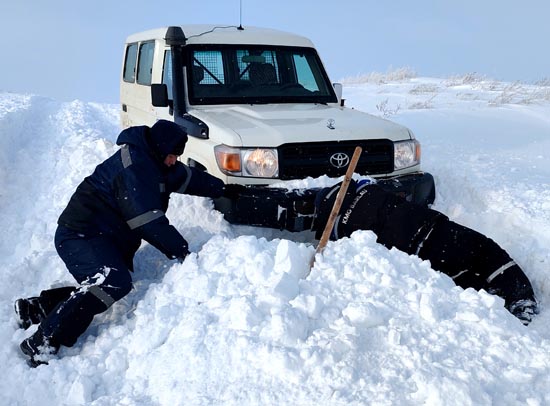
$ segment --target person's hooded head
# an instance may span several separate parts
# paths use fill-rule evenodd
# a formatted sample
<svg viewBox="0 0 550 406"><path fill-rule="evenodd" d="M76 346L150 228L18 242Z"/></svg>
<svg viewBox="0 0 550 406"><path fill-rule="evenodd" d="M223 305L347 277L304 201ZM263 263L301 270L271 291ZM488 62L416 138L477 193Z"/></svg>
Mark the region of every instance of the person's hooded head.
<svg viewBox="0 0 550 406"><path fill-rule="evenodd" d="M151 127L150 136L150 142L154 155L163 163L168 155L173 155L178 156L182 155L188 138L187 134L182 127L175 123L167 120L159 120Z"/></svg>

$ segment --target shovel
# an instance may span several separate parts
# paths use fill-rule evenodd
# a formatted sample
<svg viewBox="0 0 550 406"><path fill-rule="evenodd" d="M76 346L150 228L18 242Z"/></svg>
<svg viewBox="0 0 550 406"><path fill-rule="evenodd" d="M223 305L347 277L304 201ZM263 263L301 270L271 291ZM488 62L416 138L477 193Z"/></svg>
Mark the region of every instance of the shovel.
<svg viewBox="0 0 550 406"><path fill-rule="evenodd" d="M341 207L345 195L362 151L361 147L357 146L354 151L352 158L347 170L343 181L341 185L332 209L322 235L313 258L311 260L308 274L305 276L307 277L314 265L316 256L322 252L328 241L338 213Z"/></svg>

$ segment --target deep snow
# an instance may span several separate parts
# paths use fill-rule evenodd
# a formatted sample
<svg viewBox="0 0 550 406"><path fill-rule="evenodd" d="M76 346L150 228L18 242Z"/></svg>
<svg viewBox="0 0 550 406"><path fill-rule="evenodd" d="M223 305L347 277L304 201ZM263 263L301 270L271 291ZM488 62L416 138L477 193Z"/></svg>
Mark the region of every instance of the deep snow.
<svg viewBox="0 0 550 406"><path fill-rule="evenodd" d="M3 234L0 245L0 264L4 278L0 288L0 358L3 369L0 385L1 405L51 405L72 404L105 405L444 405L550 405L550 88L547 83L532 85L501 83L469 75L446 79L406 77L399 80L358 78L347 80L345 95L349 106L405 124L415 132L423 147L423 168L436 177L437 195L434 207L456 221L482 232L501 244L522 267L531 280L541 304L541 314L526 328L503 308L501 299L484 293L456 288L449 278L431 269L429 262L378 245L372 232L357 232L351 238L329 243L309 276L305 278L315 242L309 232L294 234L227 224L208 199L174 195L168 217L189 241L193 254L182 264L173 263L145 243L136 258L135 291L98 318L73 348L64 348L49 365L30 370L17 347L33 330L18 330L13 313L13 300L58 284L73 283L52 245L56 220L77 184L117 148L112 144L119 132L118 106L79 102L62 103L42 96L0 93L0 218ZM291 187L331 184L333 179L293 181Z"/></svg>

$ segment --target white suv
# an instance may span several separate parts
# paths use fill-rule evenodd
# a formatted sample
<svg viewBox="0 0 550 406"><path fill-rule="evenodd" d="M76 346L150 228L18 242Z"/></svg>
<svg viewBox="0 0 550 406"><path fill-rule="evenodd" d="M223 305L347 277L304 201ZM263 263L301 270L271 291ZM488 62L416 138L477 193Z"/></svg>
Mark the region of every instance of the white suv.
<svg viewBox="0 0 550 406"><path fill-rule="evenodd" d="M361 146L363 150L356 172L382 179L381 183L411 200L421 203L432 203L434 195L433 176L420 171L420 146L409 129L386 120L344 107L341 84L332 84L311 41L301 36L269 29L188 25L151 30L129 36L125 48L121 82L122 126L151 125L158 119L172 120L184 127L190 136L183 158L187 164L207 171L225 182L260 186L280 181L325 175L336 177L344 175L355 146ZM249 195L232 202L222 198L216 204L229 220L238 223L257 224L298 230L308 226L292 217L301 217L301 213L291 213L287 206L296 206L297 198L272 187L264 190L254 187ZM249 211L257 206L259 199L264 207L268 200L276 212L269 214L269 208L257 211L258 219ZM281 207L285 208L284 219L281 223Z"/></svg>

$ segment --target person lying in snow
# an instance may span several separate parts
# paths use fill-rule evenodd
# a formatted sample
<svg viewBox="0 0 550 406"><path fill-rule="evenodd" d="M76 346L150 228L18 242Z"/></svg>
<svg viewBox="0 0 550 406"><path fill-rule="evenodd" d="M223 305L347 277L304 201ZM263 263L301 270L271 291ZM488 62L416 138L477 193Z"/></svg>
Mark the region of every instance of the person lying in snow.
<svg viewBox="0 0 550 406"><path fill-rule="evenodd" d="M175 192L215 198L227 192L222 181L206 173L187 166L176 160L183 152L187 139L187 133L176 124L161 119L150 128L145 126L128 128L120 133L116 143L122 147L115 154L96 167L94 172L79 185L59 219L55 239L56 250L80 286L45 290L37 297L16 300L15 305L19 326L26 329L33 324L39 324L37 331L21 343L20 347L32 367L46 363L51 354L56 354L61 346L73 346L81 334L87 329L95 315L103 312L130 292L132 285L133 257L144 239L171 259L183 260L189 253L187 242L169 222L165 215L171 193Z"/></svg>
<svg viewBox="0 0 550 406"><path fill-rule="evenodd" d="M433 269L443 272L452 278L455 283L463 288L483 289L504 299L506 308L526 326L538 312L537 302L530 282L522 270L506 252L492 240L473 230L451 221L443 214L424 206L414 204L384 190L379 186L367 180L357 182L352 180L345 196L331 235L332 240L350 236L355 230L372 230L377 236L377 242L389 248L393 247L431 262ZM316 232L316 238L320 239L329 217L341 184L337 184L329 188L324 188L319 191L315 199L315 210L312 230Z"/></svg>

